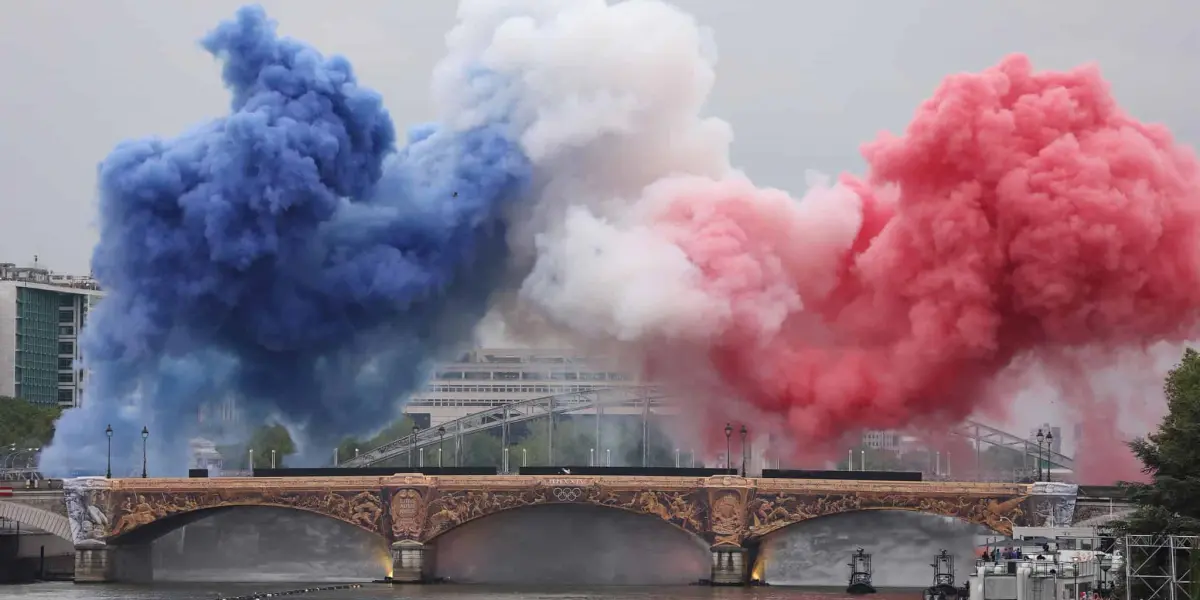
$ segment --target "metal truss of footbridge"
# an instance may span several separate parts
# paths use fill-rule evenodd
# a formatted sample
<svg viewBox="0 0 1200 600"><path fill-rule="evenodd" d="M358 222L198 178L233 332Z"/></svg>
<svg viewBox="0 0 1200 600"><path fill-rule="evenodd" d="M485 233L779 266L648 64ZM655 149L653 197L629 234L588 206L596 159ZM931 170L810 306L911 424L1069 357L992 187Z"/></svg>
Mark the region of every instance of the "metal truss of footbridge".
<svg viewBox="0 0 1200 600"><path fill-rule="evenodd" d="M5 468L0 467L0 481L24 481L28 480L45 479L38 471L36 467Z"/></svg>
<svg viewBox="0 0 1200 600"><path fill-rule="evenodd" d="M678 413L680 407L663 388L656 386L622 386L559 394L536 398L485 409L441 424L438 428L427 428L372 449L339 463L339 467L364 467L416 453L422 449L439 445L449 436L457 457L462 450L462 438L467 435L500 428L503 447L508 447L509 428L513 424L541 418L554 418L563 415L596 415L596 441L602 440L602 418L604 414L642 414L644 436L649 416L669 416ZM967 421L952 428L950 433L973 443L977 451L987 445L998 446L1020 452L1035 464L1040 454L1041 460L1053 467L1074 470L1074 462L1072 458L1021 437L975 421ZM553 455L554 429L552 420L549 435L550 454Z"/></svg>

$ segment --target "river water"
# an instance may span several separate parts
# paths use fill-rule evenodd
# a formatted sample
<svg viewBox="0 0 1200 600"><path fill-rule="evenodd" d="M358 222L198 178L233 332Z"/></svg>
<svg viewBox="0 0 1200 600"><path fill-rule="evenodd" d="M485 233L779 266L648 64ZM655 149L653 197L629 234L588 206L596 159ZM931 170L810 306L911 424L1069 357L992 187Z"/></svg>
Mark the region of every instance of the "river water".
<svg viewBox="0 0 1200 600"><path fill-rule="evenodd" d="M576 588L484 586L461 585L397 586L367 584L360 588L300 594L288 597L300 600L372 600L411 599L446 600L840 600L852 598L840 590L774 587L736 588L716 588L700 586L672 587L584 587ZM156 584L144 586L114 585L77 585L70 583L44 583L31 585L0 586L0 600L214 600L221 597L266 593L302 588L305 584ZM918 600L921 596L920 591L903 590L891 591L881 590L872 600Z"/></svg>

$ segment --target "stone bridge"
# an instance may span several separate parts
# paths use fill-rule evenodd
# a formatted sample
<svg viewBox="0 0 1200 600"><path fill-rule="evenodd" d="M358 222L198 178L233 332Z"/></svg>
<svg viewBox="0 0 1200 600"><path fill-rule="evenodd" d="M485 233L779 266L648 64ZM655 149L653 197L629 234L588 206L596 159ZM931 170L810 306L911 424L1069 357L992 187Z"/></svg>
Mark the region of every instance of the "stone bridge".
<svg viewBox="0 0 1200 600"><path fill-rule="evenodd" d="M426 553L442 534L464 524L503 511L552 504L585 504L642 514L682 530L706 542L713 554L712 583L724 584L745 582L747 575L747 554L765 536L794 524L827 515L864 510L907 510L952 517L1008 534L1014 525L1068 525L1074 519L1077 485L1037 483L1033 484L764 479L723 476L707 477L553 476L434 476L400 474L384 477L151 479L82 478L64 481L62 506L76 551L76 581L136 581L151 578L150 542L168 532L220 510L248 506L282 507L324 515L382 537L392 547L393 577L399 581L421 581L432 573ZM51 527L60 536L61 522Z"/></svg>

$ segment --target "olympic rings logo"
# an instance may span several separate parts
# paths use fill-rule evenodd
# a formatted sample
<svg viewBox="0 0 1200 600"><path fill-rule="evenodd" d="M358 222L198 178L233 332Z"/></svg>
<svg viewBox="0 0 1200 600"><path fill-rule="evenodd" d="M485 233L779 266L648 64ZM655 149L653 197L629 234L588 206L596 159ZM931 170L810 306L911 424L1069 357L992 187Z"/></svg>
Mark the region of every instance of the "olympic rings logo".
<svg viewBox="0 0 1200 600"><path fill-rule="evenodd" d="M552 494L557 501L564 502L578 502L584 493L580 488L570 488L556 487L552 489Z"/></svg>

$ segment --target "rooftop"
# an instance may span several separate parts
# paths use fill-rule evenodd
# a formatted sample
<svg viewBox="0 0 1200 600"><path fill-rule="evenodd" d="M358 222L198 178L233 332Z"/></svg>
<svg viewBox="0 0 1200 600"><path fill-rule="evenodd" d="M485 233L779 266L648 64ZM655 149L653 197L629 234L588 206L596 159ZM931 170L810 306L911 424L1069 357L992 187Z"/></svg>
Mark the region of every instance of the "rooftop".
<svg viewBox="0 0 1200 600"><path fill-rule="evenodd" d="M34 267L24 267L18 266L14 263L0 263L0 281L15 281L57 287L63 287L84 290L100 291L101 287L97 281L89 275L76 275L56 273L48 269L36 266L36 261Z"/></svg>

